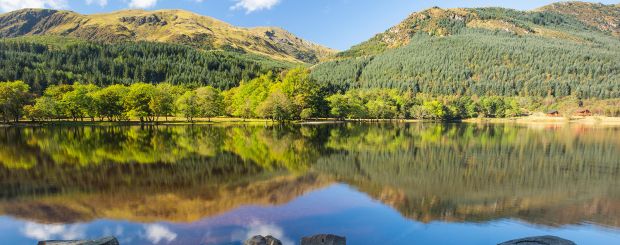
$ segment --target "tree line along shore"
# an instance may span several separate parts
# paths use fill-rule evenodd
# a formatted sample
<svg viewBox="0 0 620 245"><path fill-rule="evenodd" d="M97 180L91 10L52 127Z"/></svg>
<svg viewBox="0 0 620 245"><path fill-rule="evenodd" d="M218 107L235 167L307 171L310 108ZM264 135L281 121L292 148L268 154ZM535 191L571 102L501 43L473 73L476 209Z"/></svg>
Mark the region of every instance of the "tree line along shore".
<svg viewBox="0 0 620 245"><path fill-rule="evenodd" d="M414 92L410 90L382 89L351 89L344 91L330 92L331 88L316 83L311 77L308 69L301 67L277 74L270 72L249 81L242 81L239 86L224 91L210 86L202 87L161 83L156 84L136 83L129 85L117 84L104 87L83 83L64 84L48 86L41 94L33 93L29 85L21 81L0 82L0 120L5 123L14 123L22 120L37 121L99 121L124 122L135 120L142 123L167 121L171 118L182 117L190 123L201 117L207 120L218 117L266 119L276 121L310 120L320 118L364 120L403 119L453 121L475 118L510 118L531 115L535 112L558 111L561 116L570 116L581 110L586 110L595 115L611 117L620 116L620 99L583 99L573 96L560 98L551 96L541 97L434 95Z"/></svg>

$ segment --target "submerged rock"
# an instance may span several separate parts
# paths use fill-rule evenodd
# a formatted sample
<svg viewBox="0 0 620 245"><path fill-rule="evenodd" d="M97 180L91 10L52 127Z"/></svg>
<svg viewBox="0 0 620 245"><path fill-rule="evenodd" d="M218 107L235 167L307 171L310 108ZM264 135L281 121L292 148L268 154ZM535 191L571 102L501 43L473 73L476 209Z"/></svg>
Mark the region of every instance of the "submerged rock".
<svg viewBox="0 0 620 245"><path fill-rule="evenodd" d="M321 234L313 236L309 237L305 237L301 239L301 245L346 245L346 239L347 238L329 234Z"/></svg>
<svg viewBox="0 0 620 245"><path fill-rule="evenodd" d="M259 235L251 238L244 242L244 245L282 245L281 241L271 236L267 236L265 237Z"/></svg>
<svg viewBox="0 0 620 245"><path fill-rule="evenodd" d="M114 237L107 237L103 238L94 240L83 240L61 241L42 241L38 242L38 245L119 245L119 244L118 240Z"/></svg>
<svg viewBox="0 0 620 245"><path fill-rule="evenodd" d="M553 236L540 236L538 237L531 237L513 240L498 244L499 245L577 245L573 242L568 240Z"/></svg>

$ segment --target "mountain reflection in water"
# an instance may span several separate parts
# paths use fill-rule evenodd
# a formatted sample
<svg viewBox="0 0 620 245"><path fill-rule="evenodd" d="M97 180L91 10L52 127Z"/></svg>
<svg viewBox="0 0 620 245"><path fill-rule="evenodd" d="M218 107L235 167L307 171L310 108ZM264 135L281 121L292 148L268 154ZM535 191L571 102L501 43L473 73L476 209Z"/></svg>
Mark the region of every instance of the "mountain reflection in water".
<svg viewBox="0 0 620 245"><path fill-rule="evenodd" d="M267 233L279 236L286 243L293 243L303 236L315 233L339 233L348 236L351 244L369 244L383 241L387 244L468 242L494 243L522 236L553 233L584 242L620 240L620 128L572 126L537 126L458 124L352 124L278 125L113 126L0 128L0 238L18 244L47 239L73 239L112 235L120 236L122 244L236 244L254 234ZM460 234L451 238L438 232Z"/></svg>

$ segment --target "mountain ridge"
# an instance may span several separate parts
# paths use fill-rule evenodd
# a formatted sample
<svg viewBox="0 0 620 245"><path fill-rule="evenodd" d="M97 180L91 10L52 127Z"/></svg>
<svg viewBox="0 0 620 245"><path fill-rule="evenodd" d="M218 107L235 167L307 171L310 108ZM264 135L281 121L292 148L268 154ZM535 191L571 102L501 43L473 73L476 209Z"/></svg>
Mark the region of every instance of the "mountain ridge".
<svg viewBox="0 0 620 245"><path fill-rule="evenodd" d="M146 41L170 43L180 43L204 49L219 49L253 53L267 56L276 59L295 62L316 63L335 52L335 50L304 40L281 28L275 27L256 27L252 28L238 27L212 17L204 16L186 10L157 10L153 11L137 10L123 10L107 13L84 15L73 11L45 9L23 9L0 15L0 37L5 38L38 35L55 35L80 38L85 40L110 43L124 41Z"/></svg>
<svg viewBox="0 0 620 245"><path fill-rule="evenodd" d="M413 13L398 24L351 48L335 55L333 59L321 63L312 67L312 76L319 84L325 84L335 93L357 88L384 88L438 95L515 96L555 97L574 96L582 98L615 98L620 95L620 45L620 39L612 30L620 24L620 19L614 19L620 10L617 5L573 3L559 4L563 8L553 7L554 11L541 10L523 11L504 8L464 8L444 9L436 7Z"/></svg>
<svg viewBox="0 0 620 245"><path fill-rule="evenodd" d="M553 22L557 20L546 20L538 14L553 13L579 21L584 27L595 28L603 32L608 32L615 36L620 37L620 4L614 5L580 2L575 2L566 2L554 3L535 9L527 11L521 11L505 8L494 7L478 8L443 8L435 7L411 13L402 21L383 32L377 34L368 40L353 46L349 49L336 54L334 58L344 58L371 55L407 45L414 34L423 33L433 36L447 36L453 34L455 26L461 24L466 28L497 30L519 35L531 34L555 38L576 39L570 35L545 27L545 21ZM503 11L508 13L504 16L490 16L496 12ZM600 17L593 19L592 15Z"/></svg>
<svg viewBox="0 0 620 245"><path fill-rule="evenodd" d="M561 2L543 6L535 11L549 11L572 16L584 23L597 28L601 30L610 32L612 35L620 37L620 3L608 5L597 3L581 2L576 1L572 2Z"/></svg>

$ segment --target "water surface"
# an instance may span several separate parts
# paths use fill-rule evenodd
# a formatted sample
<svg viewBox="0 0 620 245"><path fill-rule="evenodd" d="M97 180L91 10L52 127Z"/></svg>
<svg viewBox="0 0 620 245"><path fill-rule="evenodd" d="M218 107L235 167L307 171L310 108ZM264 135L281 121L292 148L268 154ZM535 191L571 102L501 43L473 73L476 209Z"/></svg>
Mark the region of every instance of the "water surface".
<svg viewBox="0 0 620 245"><path fill-rule="evenodd" d="M557 235L584 244L620 244L620 128L589 127L575 125L557 126L539 125L415 124L384 123L380 124L261 125L129 126L61 126L0 128L0 240L10 244L35 244L37 240L94 238L110 235L118 237L122 244L238 244L255 234L274 235L287 244L294 244L304 236L319 233L333 233L346 236L350 244L492 244L524 236Z"/></svg>

